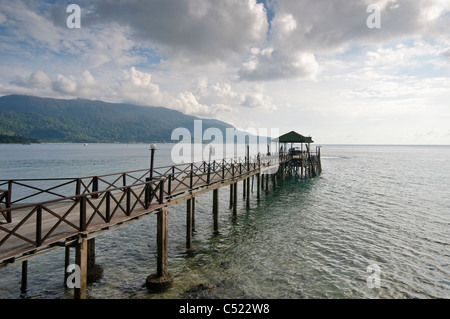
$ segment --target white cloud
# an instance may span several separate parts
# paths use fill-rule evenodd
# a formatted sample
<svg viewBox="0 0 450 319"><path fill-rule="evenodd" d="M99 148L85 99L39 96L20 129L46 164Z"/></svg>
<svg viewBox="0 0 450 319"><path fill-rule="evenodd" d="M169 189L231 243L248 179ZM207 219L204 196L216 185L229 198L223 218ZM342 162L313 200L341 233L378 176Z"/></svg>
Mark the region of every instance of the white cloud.
<svg viewBox="0 0 450 319"><path fill-rule="evenodd" d="M265 39L268 26L264 6L256 3L256 0L200 1L173 0L133 1L119 2L111 0L105 0L96 2L96 15L101 22L116 21L125 25L129 25L133 31L133 40L138 41L144 41L151 45L158 46L163 55L169 56L169 60L179 60L186 64L206 64L219 61L228 61L234 56L244 54L250 46L262 43Z"/></svg>
<svg viewBox="0 0 450 319"><path fill-rule="evenodd" d="M196 96L191 92L182 92L177 95L176 99L173 103L173 107L187 114L208 115L212 113L209 107L206 105L199 103Z"/></svg>
<svg viewBox="0 0 450 319"><path fill-rule="evenodd" d="M433 0L420 0L416 1L398 0L363 1L357 0L316 1L304 0L285 0L275 3L276 13L271 23L270 38L270 43L262 49L253 48L239 70L240 79L263 81L281 79L315 78L320 70L320 66L316 59L318 55L328 56L333 53L342 53L356 45L377 45L407 38L417 39L421 37L430 38L437 34L443 34L437 27L438 18L450 9L449 1ZM366 11L368 4L377 3L381 9L382 29L371 29L367 27L366 22L368 15ZM390 58L402 58L398 56L390 54ZM402 53L399 49L395 53Z"/></svg>
<svg viewBox="0 0 450 319"><path fill-rule="evenodd" d="M51 81L47 74L45 72L41 71L36 71L23 78L19 78L11 82L11 84L14 84L22 87L34 89L42 89L46 88L50 85Z"/></svg>
<svg viewBox="0 0 450 319"><path fill-rule="evenodd" d="M256 109L272 110L276 110L276 107L273 103L272 99L267 95L261 92L253 92L246 95L244 101L240 104L243 106Z"/></svg>
<svg viewBox="0 0 450 319"><path fill-rule="evenodd" d="M338 129L358 128L362 137L365 130L373 130L366 136L377 136L375 124L383 122L386 137L399 131L394 123L424 123L424 118L434 126L430 130L426 125L416 132L425 138L427 132L449 132L442 118L448 118L450 63L450 0L342 0L324 1L302 0L269 0L258 3L254 0L130 1L98 0L79 3L82 8L82 28L77 30L65 27L65 5L44 1L19 1L0 1L0 59L0 93L5 94L17 93L59 97L79 97L145 105L160 105L191 114L218 118L243 127L253 121L252 125L267 127L275 125L296 129L296 124L313 133L320 128L326 136L333 136ZM373 3L381 5L382 29L370 29L366 27L367 5ZM290 117L283 116L285 108L289 108ZM271 8L267 16L264 6ZM431 114L442 121L431 119Z"/></svg>
<svg viewBox="0 0 450 319"><path fill-rule="evenodd" d="M449 8L448 3L440 0L385 0L375 1L369 0L363 1L357 0L312 1L306 0L286 0L277 2L277 11L273 21L272 37L273 45L279 48L283 47L288 51L301 48L304 50L319 53L328 53L332 50L338 52L352 45L377 44L409 37L421 36L427 32L432 32L435 26L433 22ZM366 19L371 14L366 11L368 5L376 3L381 6L381 29L371 29L366 26ZM292 15L292 20L296 22L296 28L286 36L285 28L288 15Z"/></svg>
<svg viewBox="0 0 450 319"><path fill-rule="evenodd" d="M74 77L72 76L67 77L63 75L59 74L58 74L56 80L52 82L52 87L54 91L67 95L74 95L77 91L77 83Z"/></svg>
<svg viewBox="0 0 450 319"><path fill-rule="evenodd" d="M164 103L164 97L157 84L151 83L152 75L149 73L137 70L134 66L129 69L124 71L117 84L113 86L114 93L113 93L116 98L120 98L127 101L143 105L154 105L158 106Z"/></svg>
<svg viewBox="0 0 450 319"><path fill-rule="evenodd" d="M51 87L54 93L59 94L70 97L78 97L89 98L98 97L99 93L105 89L100 85L99 85L89 70L84 70L78 78L72 75L66 75L58 74L55 80L51 82Z"/></svg>
<svg viewBox="0 0 450 319"><path fill-rule="evenodd" d="M267 48L263 50L253 50L247 61L243 63L239 71L240 79L245 80L272 80L283 79L314 78L317 74L319 70L319 66L313 54L306 52L299 51L293 52L288 52L271 48Z"/></svg>

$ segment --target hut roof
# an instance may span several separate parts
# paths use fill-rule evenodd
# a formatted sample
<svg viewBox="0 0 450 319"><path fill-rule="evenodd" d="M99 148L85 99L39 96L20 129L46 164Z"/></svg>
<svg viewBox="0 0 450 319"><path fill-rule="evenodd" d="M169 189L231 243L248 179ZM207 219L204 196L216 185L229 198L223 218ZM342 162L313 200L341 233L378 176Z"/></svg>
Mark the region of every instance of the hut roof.
<svg viewBox="0 0 450 319"><path fill-rule="evenodd" d="M273 139L274 142L285 143L314 143L314 142L311 137L306 137L294 131L290 132L280 136L277 138Z"/></svg>

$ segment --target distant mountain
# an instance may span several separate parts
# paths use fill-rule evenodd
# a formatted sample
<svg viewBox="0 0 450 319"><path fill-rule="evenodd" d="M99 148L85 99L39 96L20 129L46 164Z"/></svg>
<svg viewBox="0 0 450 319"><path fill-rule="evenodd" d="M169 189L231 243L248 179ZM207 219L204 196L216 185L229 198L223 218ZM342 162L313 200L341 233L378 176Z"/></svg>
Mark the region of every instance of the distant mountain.
<svg viewBox="0 0 450 319"><path fill-rule="evenodd" d="M120 142L124 143L133 142L171 142L171 135L173 130L178 127L187 128L193 136L194 121L199 118L181 113L181 112L162 107L152 107L121 103L111 103L81 99L68 100L18 95L0 96L0 135L27 137L42 142ZM221 130L225 136L225 128L233 128L231 124L211 119L202 119L203 130L211 127L215 127Z"/></svg>
<svg viewBox="0 0 450 319"><path fill-rule="evenodd" d="M25 144L38 143L38 141L34 139L24 137L20 136L16 136L0 135L0 144Z"/></svg>

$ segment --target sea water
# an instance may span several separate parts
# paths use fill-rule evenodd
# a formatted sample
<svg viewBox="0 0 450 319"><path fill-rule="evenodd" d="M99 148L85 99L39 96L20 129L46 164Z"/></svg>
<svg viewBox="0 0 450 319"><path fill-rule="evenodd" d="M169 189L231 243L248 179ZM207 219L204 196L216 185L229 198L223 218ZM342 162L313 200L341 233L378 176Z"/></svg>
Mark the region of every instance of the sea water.
<svg viewBox="0 0 450 319"><path fill-rule="evenodd" d="M150 293L145 286L145 277L156 272L156 216L152 215L96 237L96 262L104 268L103 278L88 286L88 297L93 298L264 298L288 299L311 298L450 298L450 146L400 146L324 145L321 150L323 171L320 177L304 180L289 178L267 194L263 192L260 200L256 200L256 180L252 187L250 209L246 209L241 182L238 186L238 217L233 219L229 204L229 187L219 189L219 234L213 233L212 192L196 197L195 226L192 252L187 252L185 247L186 225L186 202L169 208L169 270L175 276L172 286L164 293ZM82 177L149 168L150 159L149 144L34 144L30 145L0 145L0 179ZM73 298L73 290L64 288L64 249L58 249L28 260L28 291L20 293L21 263L0 270L0 298ZM171 144L159 144L156 151L155 166L171 165ZM207 284L215 289L203 290L194 289L200 284Z"/></svg>

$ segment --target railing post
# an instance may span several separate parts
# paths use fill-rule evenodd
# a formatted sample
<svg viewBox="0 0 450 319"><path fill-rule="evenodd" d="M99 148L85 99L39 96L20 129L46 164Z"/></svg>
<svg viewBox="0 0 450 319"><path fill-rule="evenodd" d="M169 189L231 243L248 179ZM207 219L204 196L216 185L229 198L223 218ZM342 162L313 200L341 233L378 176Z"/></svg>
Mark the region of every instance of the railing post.
<svg viewBox="0 0 450 319"><path fill-rule="evenodd" d="M8 184L8 189L5 195L5 208L9 208L11 207L11 203L12 185L12 181L9 181ZM12 221L12 217L11 210L8 210L6 213L6 221L7 223L11 223Z"/></svg>
<svg viewBox="0 0 450 319"><path fill-rule="evenodd" d="M193 163L191 163L190 166L191 166L190 177L190 189L192 192L193 184Z"/></svg>
<svg viewBox="0 0 450 319"><path fill-rule="evenodd" d="M247 145L247 170L249 173L250 169L250 156L249 149L249 145Z"/></svg>
<svg viewBox="0 0 450 319"><path fill-rule="evenodd" d="M109 223L111 220L111 213L110 202L111 192L109 191L105 193L106 199L105 198L106 204L106 221Z"/></svg>
<svg viewBox="0 0 450 319"><path fill-rule="evenodd" d="M168 180L168 195L171 196L171 192L172 180L172 174L170 174Z"/></svg>
<svg viewBox="0 0 450 319"><path fill-rule="evenodd" d="M37 247L41 246L42 242L42 207L43 206L39 205L36 212L36 245Z"/></svg>
<svg viewBox="0 0 450 319"><path fill-rule="evenodd" d="M78 178L76 180L76 186L75 195L80 195L81 191L81 180L82 179Z"/></svg>
<svg viewBox="0 0 450 319"><path fill-rule="evenodd" d="M152 189L151 184L151 180L150 178L146 178L145 193L145 199L146 209L148 209L150 205L151 201L151 191Z"/></svg>
<svg viewBox="0 0 450 319"><path fill-rule="evenodd" d="M97 192L98 190L98 177L96 176L94 176L92 182L92 192ZM99 196L98 194L94 194L93 193L92 198L98 198Z"/></svg>
<svg viewBox="0 0 450 319"><path fill-rule="evenodd" d="M163 204L164 202L164 180L161 180L160 185L159 203L159 204Z"/></svg>
<svg viewBox="0 0 450 319"><path fill-rule="evenodd" d="M222 180L226 179L225 178L225 159L223 159L222 164Z"/></svg>
<svg viewBox="0 0 450 319"><path fill-rule="evenodd" d="M6 199L6 203L5 203L7 208L10 208L12 196L12 188L13 182L14 181L10 180L8 182L8 193Z"/></svg>
<svg viewBox="0 0 450 319"><path fill-rule="evenodd" d="M86 229L86 196L84 195L79 199L80 201L80 231L85 231Z"/></svg>
<svg viewBox="0 0 450 319"><path fill-rule="evenodd" d="M126 189L126 214L128 217L131 213L131 189L132 188L128 187Z"/></svg>
<svg viewBox="0 0 450 319"><path fill-rule="evenodd" d="M210 178L211 168L211 164L208 164L207 180L207 185L211 184L210 183Z"/></svg>

